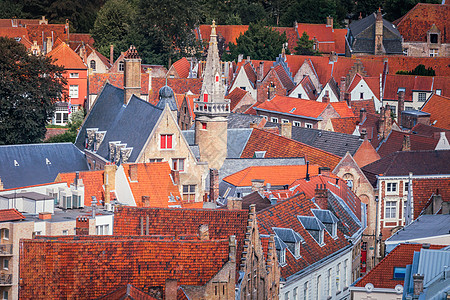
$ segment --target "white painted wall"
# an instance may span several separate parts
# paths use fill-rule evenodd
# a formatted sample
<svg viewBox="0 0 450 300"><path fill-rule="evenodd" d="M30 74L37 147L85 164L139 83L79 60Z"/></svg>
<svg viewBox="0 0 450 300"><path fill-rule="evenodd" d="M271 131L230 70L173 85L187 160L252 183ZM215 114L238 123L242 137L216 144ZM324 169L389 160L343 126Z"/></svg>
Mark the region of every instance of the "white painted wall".
<svg viewBox="0 0 450 300"><path fill-rule="evenodd" d="M311 100L308 96L307 92L305 90L302 85L299 84L294 88L288 96L290 97ZM301 97L298 97L299 94L301 94Z"/></svg>
<svg viewBox="0 0 450 300"><path fill-rule="evenodd" d="M119 166L116 172L115 181L115 188L117 199L120 203L132 206L136 206L136 203L134 198L130 187L127 180L126 174L122 165L120 166Z"/></svg>
<svg viewBox="0 0 450 300"><path fill-rule="evenodd" d="M319 95L319 96L317 99L318 102L323 102L323 100L322 100L328 90L328 92L330 100L330 102L337 102L339 101L338 97L339 96L335 94L331 88L329 83L327 83Z"/></svg>
<svg viewBox="0 0 450 300"><path fill-rule="evenodd" d="M252 97L256 100L257 98L257 89L253 88L251 83L248 78L246 73L243 67L241 67L230 90L229 89L230 94L236 87L241 87L239 88L245 87L245 90L249 92Z"/></svg>
<svg viewBox="0 0 450 300"><path fill-rule="evenodd" d="M350 93L351 97L350 99L353 101L359 100L364 100L373 99L376 111L380 111L380 109L382 105L381 101L377 98L364 79L361 79L360 81ZM363 93L363 98L361 99L361 93Z"/></svg>

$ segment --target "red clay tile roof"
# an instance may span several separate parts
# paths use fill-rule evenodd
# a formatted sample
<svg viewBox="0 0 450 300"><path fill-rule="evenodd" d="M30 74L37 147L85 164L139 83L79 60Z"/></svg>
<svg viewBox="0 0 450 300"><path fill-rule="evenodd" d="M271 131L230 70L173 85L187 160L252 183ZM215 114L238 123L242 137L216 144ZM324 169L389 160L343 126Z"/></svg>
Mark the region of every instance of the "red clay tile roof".
<svg viewBox="0 0 450 300"><path fill-rule="evenodd" d="M339 156L330 153L296 141L259 129L253 129L252 133L242 153L241 158L253 158L255 151L266 151L265 158L298 157L305 157L310 163L325 167L329 167L330 169L334 169L341 159ZM281 148L280 145L284 145Z"/></svg>
<svg viewBox="0 0 450 300"><path fill-rule="evenodd" d="M290 97L277 95L269 101L266 101L262 103L255 108L256 110L261 109L277 112L286 113L296 116L301 116L313 118L317 119L320 115L325 109L328 105L327 103L301 99Z"/></svg>
<svg viewBox="0 0 450 300"><path fill-rule="evenodd" d="M16 19L19 27L25 27L22 25L29 25L31 24L38 25L41 19ZM14 19L0 19L0 27L12 27L13 23L12 20Z"/></svg>
<svg viewBox="0 0 450 300"><path fill-rule="evenodd" d="M438 127L446 129L450 129L450 98L442 96L436 95L432 95L422 108L421 111L425 112L430 113L430 123Z"/></svg>
<svg viewBox="0 0 450 300"><path fill-rule="evenodd" d="M173 92L177 94L184 94L190 91L194 94L198 95L201 93L202 79L200 78L167 78L167 85L172 88ZM159 102L159 91L162 87L166 85L166 78L152 78L152 82L151 91L149 91L149 97L148 101L155 105Z"/></svg>
<svg viewBox="0 0 450 300"><path fill-rule="evenodd" d="M123 88L123 73L95 73L89 75L89 90L90 94L97 95L100 93L103 87L107 81L112 85L116 87ZM141 95L148 95L148 82L149 74L143 73L141 76ZM156 95L158 98L159 92L159 88ZM155 79L153 77L152 81Z"/></svg>
<svg viewBox="0 0 450 300"><path fill-rule="evenodd" d="M345 101L341 101L339 102L332 102L331 105L336 111L339 115L340 117L345 118L350 117L354 117L353 111L352 110L347 104Z"/></svg>
<svg viewBox="0 0 450 300"><path fill-rule="evenodd" d="M278 65L274 67L274 69L277 74L279 79L283 86L286 91L287 92L291 91L295 86L289 75L288 75L286 71L281 64L278 64Z"/></svg>
<svg viewBox="0 0 450 300"><path fill-rule="evenodd" d="M94 44L95 42L93 38L90 34L86 33L70 33L69 36L69 44L71 44L73 42L81 44L88 45L91 47L94 47Z"/></svg>
<svg viewBox="0 0 450 300"><path fill-rule="evenodd" d="M342 232L339 228L337 232L338 238L334 239L327 233L324 234L324 240L325 246L321 247L319 245L310 234L302 225L296 216L314 216L311 209L317 209L317 206L302 193L295 197L276 204L257 213L258 227L261 234L274 234L273 228L290 228L299 234L304 238L305 243L301 243L300 250L301 257L296 259L290 251L286 250L286 265L281 266L281 277L286 278L317 262L322 259L349 245Z"/></svg>
<svg viewBox="0 0 450 300"><path fill-rule="evenodd" d="M412 133L430 137L434 137L435 133L440 132L446 132L447 134L450 133L450 130L448 129L441 128L423 124L421 123L417 123L411 130Z"/></svg>
<svg viewBox="0 0 450 300"><path fill-rule="evenodd" d="M190 69L190 64L186 57L184 57L179 60L173 63L172 67L176 70L177 73L180 78L188 78Z"/></svg>
<svg viewBox="0 0 450 300"><path fill-rule="evenodd" d="M427 33L434 24L441 31L441 43L450 43L450 24L448 17L450 14L450 5L449 5L418 3L405 15L400 19L393 22L406 42L412 41L417 42L427 42Z"/></svg>
<svg viewBox="0 0 450 300"><path fill-rule="evenodd" d="M264 179L265 183L269 183L274 186L284 185L288 185L298 179L306 177L306 173L307 165L290 165L288 166L252 166L228 176L223 179L225 181L235 186L241 187L250 186L252 185L251 179ZM309 165L309 172L310 176L317 175L319 167L315 165Z"/></svg>
<svg viewBox="0 0 450 300"><path fill-rule="evenodd" d="M219 37L223 37L226 43L232 43L236 44L236 40L240 35L245 33L248 29L248 25L216 25L216 32ZM197 38L199 38L198 33L199 35L199 31L201 36L200 36L203 41L209 42L210 38L211 29L211 25L200 25L196 30Z"/></svg>
<svg viewBox="0 0 450 300"><path fill-rule="evenodd" d="M65 28L65 24L49 24L45 25L45 24L40 25L36 24L30 24L26 26L29 35L29 39L33 44L33 41L37 41L37 44L42 47L43 45L43 41L47 41L47 37L51 37L53 41L53 49L56 47L55 42L59 39L64 42L68 42L69 38L69 32Z"/></svg>
<svg viewBox="0 0 450 300"><path fill-rule="evenodd" d="M98 300L102 299L113 300L133 300L137 299L142 300L157 300L157 298L155 298L145 293L139 289L130 284L127 284L99 298L98 299Z"/></svg>
<svg viewBox="0 0 450 300"><path fill-rule="evenodd" d="M255 88L256 86L257 76L254 69L253 68L251 63L250 62L246 62L242 67L243 67L248 79L252 83Z"/></svg>
<svg viewBox="0 0 450 300"><path fill-rule="evenodd" d="M228 260L229 250L228 239L203 241L193 240L176 241L172 240L152 240L142 237L132 239L128 237L106 238L97 239L95 236L81 240L52 240L38 239L21 241L20 269L21 279L20 298L34 299L43 298L49 299L64 298L90 299L102 296L120 287L129 283L148 294L155 286L163 289L166 279L177 279L179 285L203 285L211 279Z"/></svg>
<svg viewBox="0 0 450 300"><path fill-rule="evenodd" d="M411 134L398 131L392 130L387 138L382 142L377 151L380 157L384 157L394 152L398 151L402 151L402 147L405 136L409 136L411 150L434 150L438 141L432 137L428 137L416 134Z"/></svg>
<svg viewBox="0 0 450 300"><path fill-rule="evenodd" d="M317 91L312 82L310 77L307 75L298 83L296 87L300 85L301 85L304 90L306 91L307 95L310 100L316 100L318 96ZM296 88L292 89L291 94L292 94L295 89ZM292 96L296 96L298 95L294 95ZM316 93L313 92L316 91Z"/></svg>
<svg viewBox="0 0 450 300"><path fill-rule="evenodd" d="M122 164L126 176L137 206L139 207L144 206L143 197L148 195L150 203L150 207L161 207L165 208L177 205L181 205L181 197L178 186L173 184L171 177L171 169L168 162L157 162L153 163ZM129 172L132 167L137 169L137 181L131 181L130 179Z"/></svg>
<svg viewBox="0 0 450 300"><path fill-rule="evenodd" d="M84 190L85 188L84 203L85 206L91 206L91 196L95 196L98 202L105 199L104 182L104 173L103 169L98 171L89 171L79 172L79 178L83 180ZM73 184L76 176L76 172L70 173L60 173L55 180L56 183L61 181L66 182L69 187L72 182Z"/></svg>
<svg viewBox="0 0 450 300"><path fill-rule="evenodd" d="M413 179L413 187L414 215L414 219L418 218L424 209L428 207L432 200L431 197L434 195L441 195L444 202L450 202L450 178L429 178L427 179Z"/></svg>
<svg viewBox="0 0 450 300"><path fill-rule="evenodd" d="M394 289L397 284L404 285L404 279L398 280L394 280L394 267L400 267L404 268L408 265L412 264L414 252L420 251L422 247L422 244L400 244L391 251L391 252L360 280L354 285L358 287L364 287L368 283L372 283L375 288L387 288ZM440 249L446 246L438 245L431 245L429 249Z"/></svg>
<svg viewBox="0 0 450 300"><path fill-rule="evenodd" d="M1 209L0 212L0 222L7 222L21 220L26 218L20 213L20 212L13 208L14 209Z"/></svg>
<svg viewBox="0 0 450 300"><path fill-rule="evenodd" d="M294 27L273 27L273 30L277 31L280 35L281 34L285 33L288 43L288 48L290 52L291 53L295 53L295 48L297 45L298 35Z"/></svg>
<svg viewBox="0 0 450 300"><path fill-rule="evenodd" d="M347 29L334 29L333 33L333 37L335 42L335 52L340 54L341 53L345 53L345 42L346 44L345 38L347 34Z"/></svg>
<svg viewBox="0 0 450 300"><path fill-rule="evenodd" d="M65 69L81 69L86 70L87 68L80 57L64 42L59 45L59 46L55 48L50 52L45 55L48 56L56 60L56 64L64 66Z"/></svg>
<svg viewBox="0 0 450 300"><path fill-rule="evenodd" d="M234 109L239 103L242 99L248 92L238 87L236 87L233 91L226 96L225 97L226 99L230 99L230 110L233 111Z"/></svg>
<svg viewBox="0 0 450 300"><path fill-rule="evenodd" d="M0 36L12 38L18 38L25 39L29 41L28 32L25 27L20 27L4 28L0 27Z"/></svg>
<svg viewBox="0 0 450 300"><path fill-rule="evenodd" d="M386 77L384 89L383 94L383 99L396 100L398 99L397 93L399 88L405 88L405 101L412 101L412 95L413 91L434 91L437 89L442 89L442 96L450 92L450 88L446 87L450 84L450 78L440 77L442 78L427 76L403 75L387 75ZM438 78L438 80L434 79Z"/></svg>
<svg viewBox="0 0 450 300"><path fill-rule="evenodd" d="M352 109L355 116L359 116L360 112L360 111L363 107L368 112L366 113L375 114L376 112L375 105L373 100L371 99L367 100L355 100L350 102L350 105Z"/></svg>
<svg viewBox="0 0 450 300"><path fill-rule="evenodd" d="M44 141L50 138L51 137L65 133L68 129L69 128L46 128L46 132L45 136Z"/></svg>
<svg viewBox="0 0 450 300"><path fill-rule="evenodd" d="M332 118L330 119L333 127L334 132L339 132L349 134L353 134L354 130L355 131L356 127L359 123L360 118L358 117L348 117L344 118Z"/></svg>

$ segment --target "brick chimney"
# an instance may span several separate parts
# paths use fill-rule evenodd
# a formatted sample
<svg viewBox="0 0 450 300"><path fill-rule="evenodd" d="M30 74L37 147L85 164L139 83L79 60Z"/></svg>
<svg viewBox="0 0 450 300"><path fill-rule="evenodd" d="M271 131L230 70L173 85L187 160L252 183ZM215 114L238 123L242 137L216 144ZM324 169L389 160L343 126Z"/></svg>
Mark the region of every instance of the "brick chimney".
<svg viewBox="0 0 450 300"><path fill-rule="evenodd" d="M413 292L414 296L419 296L423 291L423 286L424 276L419 274L413 274Z"/></svg>
<svg viewBox="0 0 450 300"><path fill-rule="evenodd" d="M379 7L378 12L377 10L375 29L375 45L374 54L377 55L381 55L384 53L383 40L383 20L381 12L381 7Z"/></svg>
<svg viewBox="0 0 450 300"><path fill-rule="evenodd" d="M252 191L264 192L264 179L253 179L251 180L252 186Z"/></svg>
<svg viewBox="0 0 450 300"><path fill-rule="evenodd" d="M39 219L44 220L50 220L52 218L52 214L48 212L43 212L39 213Z"/></svg>
<svg viewBox="0 0 450 300"><path fill-rule="evenodd" d="M342 76L340 80L340 101L344 101L345 100L346 86L346 77L344 76Z"/></svg>
<svg viewBox="0 0 450 300"><path fill-rule="evenodd" d="M403 138L402 147L402 151L411 151L411 147L410 136L405 134Z"/></svg>
<svg viewBox="0 0 450 300"><path fill-rule="evenodd" d="M216 202L219 196L219 174L217 169L210 169L210 202Z"/></svg>
<svg viewBox="0 0 450 300"><path fill-rule="evenodd" d="M259 85L263 79L264 75L264 62L261 61L259 64L259 66L257 72L257 84L259 87Z"/></svg>
<svg viewBox="0 0 450 300"><path fill-rule="evenodd" d="M360 119L359 121L361 125L367 117L367 112L365 108L361 108L360 111Z"/></svg>
<svg viewBox="0 0 450 300"><path fill-rule="evenodd" d="M47 46L46 53L50 53L48 52L52 51L52 45L53 45L52 41L52 37L48 36L50 37L47 37L47 41L46 48Z"/></svg>
<svg viewBox="0 0 450 300"><path fill-rule="evenodd" d="M198 231L199 229L199 239L202 240L209 240L209 228L208 224L202 224L201 226L200 224Z"/></svg>
<svg viewBox="0 0 450 300"><path fill-rule="evenodd" d="M141 88L141 59L135 47L133 45L124 53L124 91L125 89L124 98L124 104L127 105L130 98L133 94L140 98L141 94L140 95Z"/></svg>
<svg viewBox="0 0 450 300"><path fill-rule="evenodd" d="M111 66L114 62L114 46L112 43L110 46L110 59L109 59Z"/></svg>
<svg viewBox="0 0 450 300"><path fill-rule="evenodd" d="M86 216L80 216L76 218L76 223L75 234L78 235L89 235L89 218Z"/></svg>
<svg viewBox="0 0 450 300"><path fill-rule="evenodd" d="M232 197L228 197L227 202L227 206L228 210L241 210L242 208L242 199L240 198Z"/></svg>
<svg viewBox="0 0 450 300"><path fill-rule="evenodd" d="M110 203L110 191L115 190L115 175L117 168L117 166L113 163L107 163L104 167L104 176L105 196L105 203Z"/></svg>
<svg viewBox="0 0 450 300"><path fill-rule="evenodd" d="M280 131L281 136L291 139L292 137L292 123L288 122L289 123L281 123L281 133Z"/></svg>
<svg viewBox="0 0 450 300"><path fill-rule="evenodd" d="M404 90L399 90L398 93L398 112L397 119L401 127L402 125L403 127L402 118L402 113L404 110L405 92Z"/></svg>
<svg viewBox="0 0 450 300"><path fill-rule="evenodd" d="M321 185L316 185L315 194L315 202L320 208L321 209L328 209L328 198L326 184L319 184Z"/></svg>
<svg viewBox="0 0 450 300"><path fill-rule="evenodd" d="M128 170L130 181L138 181L138 165L136 164L130 164L129 167L129 172Z"/></svg>
<svg viewBox="0 0 450 300"><path fill-rule="evenodd" d="M329 16L327 17L326 18L326 26L329 27L333 28L333 17Z"/></svg>
<svg viewBox="0 0 450 300"><path fill-rule="evenodd" d="M322 102L325 103L330 103L330 101L329 92L327 91L325 91L325 94L322 98Z"/></svg>
<svg viewBox="0 0 450 300"><path fill-rule="evenodd" d="M177 288L178 288L176 279L166 279L165 282L165 300L177 300Z"/></svg>

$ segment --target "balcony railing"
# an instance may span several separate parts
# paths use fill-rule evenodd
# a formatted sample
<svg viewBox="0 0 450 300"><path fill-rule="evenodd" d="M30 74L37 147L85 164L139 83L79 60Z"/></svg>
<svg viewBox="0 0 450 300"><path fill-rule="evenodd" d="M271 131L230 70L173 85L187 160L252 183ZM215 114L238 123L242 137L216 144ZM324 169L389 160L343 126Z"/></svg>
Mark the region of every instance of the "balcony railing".
<svg viewBox="0 0 450 300"><path fill-rule="evenodd" d="M219 102L212 102L194 101L194 113L218 114L229 114L230 112L230 103L229 101Z"/></svg>
<svg viewBox="0 0 450 300"><path fill-rule="evenodd" d="M12 274L0 274L0 286L5 286L12 285Z"/></svg>
<svg viewBox="0 0 450 300"><path fill-rule="evenodd" d="M0 244L0 256L11 256L13 253L13 245L11 244Z"/></svg>

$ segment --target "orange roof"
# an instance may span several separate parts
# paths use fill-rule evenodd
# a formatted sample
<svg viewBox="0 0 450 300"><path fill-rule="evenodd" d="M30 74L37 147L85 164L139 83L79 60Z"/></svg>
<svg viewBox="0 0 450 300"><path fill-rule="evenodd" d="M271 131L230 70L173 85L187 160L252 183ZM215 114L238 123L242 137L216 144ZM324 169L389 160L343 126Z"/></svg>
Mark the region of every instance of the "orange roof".
<svg viewBox="0 0 450 300"><path fill-rule="evenodd" d="M14 209L1 209L0 212L0 222L4 222L15 221L25 219L25 218L20 212L13 208Z"/></svg>
<svg viewBox="0 0 450 300"><path fill-rule="evenodd" d="M446 129L450 129L450 98L437 95L433 95L424 105L421 110L425 112L430 113L430 123L434 126Z"/></svg>
<svg viewBox="0 0 450 300"><path fill-rule="evenodd" d="M374 101L371 99L367 100L358 100L350 101L350 105L354 113L354 115L358 116L362 108L365 108L366 111L371 114L376 114L376 110L375 108Z"/></svg>
<svg viewBox="0 0 450 300"><path fill-rule="evenodd" d="M234 89L233 90L233 91L226 96L225 97L226 99L230 99L230 108L232 112L237 105L248 92L238 87Z"/></svg>
<svg viewBox="0 0 450 300"><path fill-rule="evenodd" d="M188 78L190 69L190 64L186 57L184 57L179 60L173 63L172 67L176 70L177 73L180 78Z"/></svg>
<svg viewBox="0 0 450 300"><path fill-rule="evenodd" d="M287 38L288 44L288 48L291 53L293 53L295 52L295 48L297 45L298 36L296 31L295 28L291 27L273 27L273 29L281 34L285 33Z"/></svg>
<svg viewBox="0 0 450 300"><path fill-rule="evenodd" d="M288 185L298 179L305 178L307 166L305 165L282 165L278 166L252 166L228 176L223 179L225 181L235 186L241 187L252 186L251 179L264 179L265 183L269 183L274 186ZM310 177L318 174L318 165L310 165L309 169Z"/></svg>
<svg viewBox="0 0 450 300"><path fill-rule="evenodd" d="M36 41L39 46L43 47L43 41L47 41L50 36L53 42L53 47L55 47L57 39L59 39L62 41L68 41L69 36L69 32L65 29L65 24L40 24L42 25L34 24L30 24L26 26L31 42Z"/></svg>
<svg viewBox="0 0 450 300"><path fill-rule="evenodd" d="M94 196L96 197L97 201L104 200L105 198L104 193L105 195L104 188L104 173L103 169L98 171L91 171L79 172L79 178L82 179L85 191L84 194L84 206L91 206L91 197ZM76 175L75 171L71 173L60 173L55 180L56 183L61 181L66 182L69 187L74 182Z"/></svg>
<svg viewBox="0 0 450 300"><path fill-rule="evenodd" d="M57 65L62 65L66 69L82 69L87 70L87 68L80 57L63 41L60 45L46 55L56 60Z"/></svg>
<svg viewBox="0 0 450 300"><path fill-rule="evenodd" d="M408 265L412 264L414 252L420 251L422 247L422 244L401 244L396 247L368 273L359 281L354 285L358 287L364 287L368 283L372 283L375 288L388 288L393 289L397 284L404 285L404 279L398 280L394 280L394 267L400 267L404 268ZM438 245L431 245L429 249L440 249L446 246Z"/></svg>
<svg viewBox="0 0 450 300"><path fill-rule="evenodd" d="M341 158L336 155L291 139L263 130L254 128L250 137L242 153L241 158L253 158L256 151L266 151L265 158L280 158L305 157L310 163L325 167L332 169L340 162ZM281 148L280 145L284 145Z"/></svg>
<svg viewBox="0 0 450 300"><path fill-rule="evenodd" d="M284 96L277 95L269 101L267 101L254 108L257 110L261 109L278 112L291 114L292 115L308 117L317 119L320 115L325 109L328 105L328 103L313 101L315 100L307 100Z"/></svg>
<svg viewBox="0 0 450 300"><path fill-rule="evenodd" d="M344 118L333 118L329 119L331 120L334 132L339 132L349 134L353 134L357 124L359 124L359 117L346 117Z"/></svg>
<svg viewBox="0 0 450 300"><path fill-rule="evenodd" d="M143 196L148 196L150 201L150 207L157 207L166 208L181 205L181 197L178 186L174 184L171 178L171 169L168 162L158 162L154 163L122 164L125 173L129 175L130 167L137 168L137 181L131 181L129 176L127 175L127 180L133 194L137 207L144 207Z"/></svg>
<svg viewBox="0 0 450 300"><path fill-rule="evenodd" d="M340 117L344 118L349 117L354 117L353 111L352 110L347 104L345 101L341 101L339 102L332 102L331 104L332 106L340 116Z"/></svg>
<svg viewBox="0 0 450 300"><path fill-rule="evenodd" d="M224 40L228 43L232 43L236 44L236 40L240 35L245 33L248 29L248 25L217 25L216 28L216 32L219 37L221 36L226 39ZM211 29L211 25L200 25L197 32L197 35L199 30L201 36L200 36L203 41L209 42L210 38Z"/></svg>
<svg viewBox="0 0 450 300"><path fill-rule="evenodd" d="M90 34L86 33L70 33L69 38L69 43L72 42L76 42L83 43L92 47L94 47L93 46L95 42L93 38Z"/></svg>
<svg viewBox="0 0 450 300"><path fill-rule="evenodd" d="M334 39L335 43L335 50L333 50L337 53L345 53L345 45L346 41L345 40L347 32L347 29L334 29L333 34Z"/></svg>

